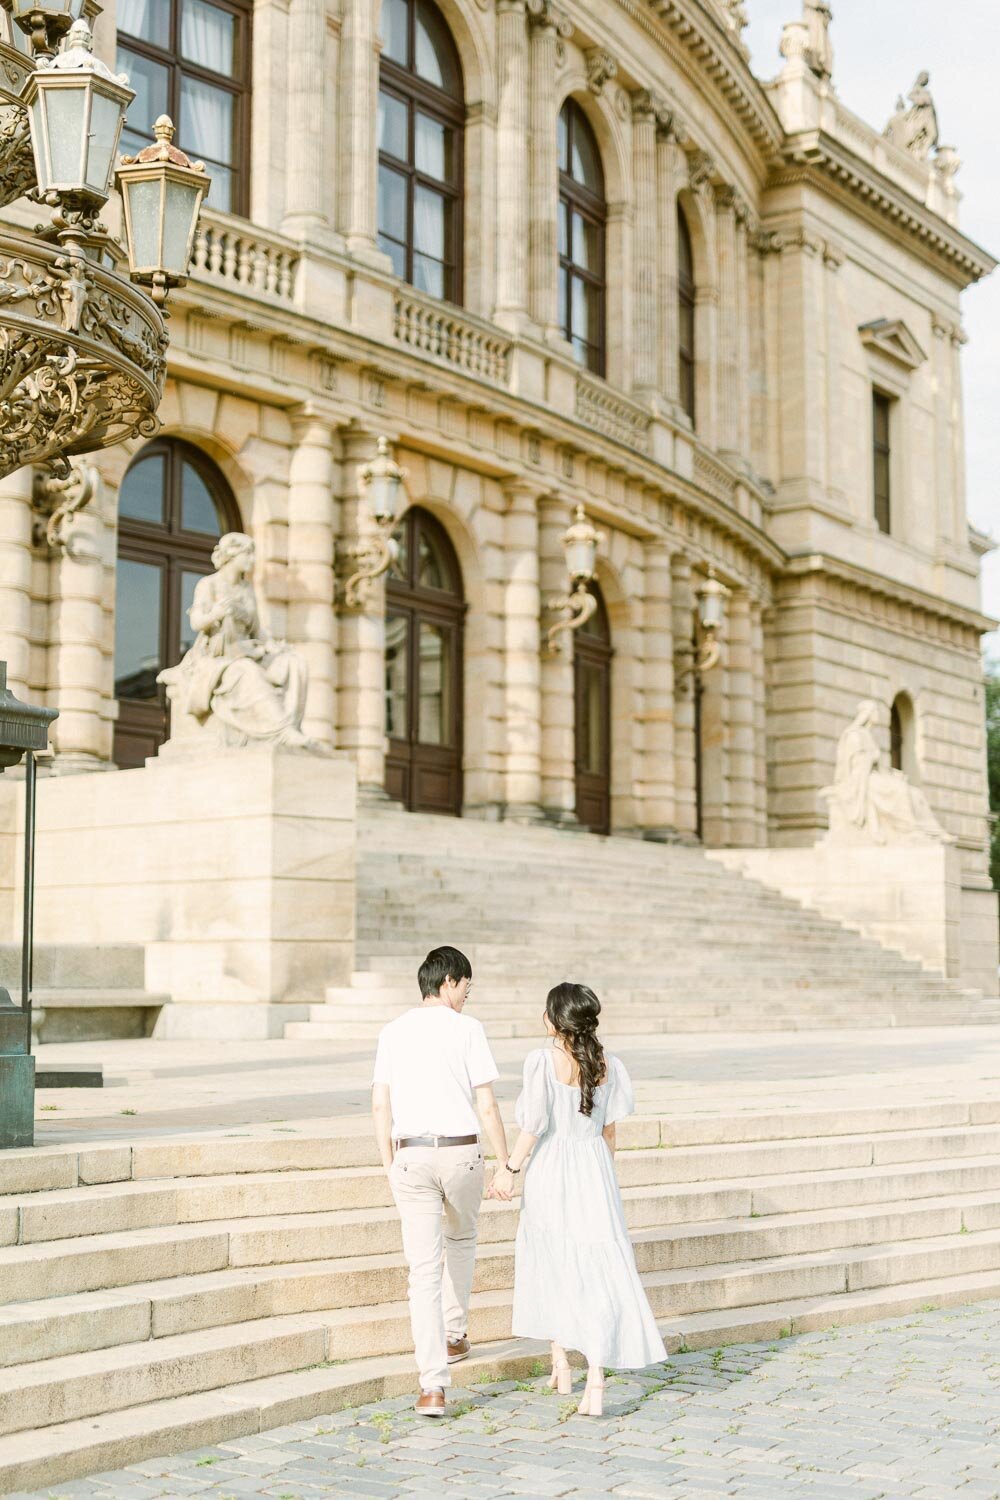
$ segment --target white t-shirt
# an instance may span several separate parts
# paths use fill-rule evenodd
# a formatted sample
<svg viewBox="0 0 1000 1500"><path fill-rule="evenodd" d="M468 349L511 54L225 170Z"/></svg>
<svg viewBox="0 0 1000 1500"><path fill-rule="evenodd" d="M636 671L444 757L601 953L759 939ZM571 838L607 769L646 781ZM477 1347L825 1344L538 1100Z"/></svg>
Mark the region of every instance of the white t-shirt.
<svg viewBox="0 0 1000 1500"><path fill-rule="evenodd" d="M389 1085L393 1117L393 1136L445 1135L452 1136L477 1134L480 1128L473 1101L474 1089L494 1081L499 1075L481 1022L444 1006L415 1007L387 1024L379 1036L372 1083Z"/></svg>

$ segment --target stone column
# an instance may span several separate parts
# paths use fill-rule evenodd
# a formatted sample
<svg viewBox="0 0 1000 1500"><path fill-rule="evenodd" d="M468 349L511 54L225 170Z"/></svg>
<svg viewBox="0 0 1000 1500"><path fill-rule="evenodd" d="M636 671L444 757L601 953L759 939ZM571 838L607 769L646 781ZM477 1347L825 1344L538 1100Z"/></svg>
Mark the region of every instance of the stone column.
<svg viewBox="0 0 1000 1500"><path fill-rule="evenodd" d="M558 201L557 114L555 100L556 46L560 15L547 0L529 0L530 58L529 124L530 215L529 222L529 307L532 318L543 331L554 331L558 325L557 300L557 225Z"/></svg>
<svg viewBox="0 0 1000 1500"><path fill-rule="evenodd" d="M341 38L340 95L340 158L343 168L340 202L340 225L348 249L356 254L374 254L376 245L377 108L378 77L377 7L369 0L345 0Z"/></svg>
<svg viewBox="0 0 1000 1500"><path fill-rule="evenodd" d="M58 553L49 564L50 591L47 662L48 668L46 702L60 711L50 733L56 771L63 773L104 769L111 757L106 646L105 590L107 579L102 554L105 550L105 530L97 512L101 497L98 493L74 521L72 531L79 559Z"/></svg>
<svg viewBox="0 0 1000 1500"><path fill-rule="evenodd" d="M750 409L752 384L750 363L749 252L748 246L749 230L749 211L746 204L741 202L737 204L736 225L736 289L737 311L737 377L738 423L737 449L744 464L751 461L751 422Z"/></svg>
<svg viewBox="0 0 1000 1500"><path fill-rule="evenodd" d="M646 541L643 610L643 688L644 706L641 823L647 836L665 836L676 828L674 719L675 713L675 693L673 659L672 579L670 547L662 538Z"/></svg>
<svg viewBox="0 0 1000 1500"><path fill-rule="evenodd" d="M718 447L724 452L735 453L739 445L739 312L737 298L736 197L732 188L720 188L715 193L719 292L718 321L718 340L716 372L718 394L716 439Z"/></svg>
<svg viewBox="0 0 1000 1500"><path fill-rule="evenodd" d="M725 847L729 842L729 757L728 753L729 725L729 652L728 631L724 625L721 635L721 655L717 664L702 675L700 709L702 788L702 835L704 844L709 847Z"/></svg>
<svg viewBox="0 0 1000 1500"><path fill-rule="evenodd" d="M951 386L952 372L951 350L948 327L935 316L932 320L933 343L931 353L935 394L934 417L935 447L935 493L937 501L937 529L939 539L950 544L954 538L954 500L952 489L954 475L952 459L952 433L953 411Z"/></svg>
<svg viewBox="0 0 1000 1500"><path fill-rule="evenodd" d="M648 395L656 391L658 384L658 339L657 296L659 288L657 242L658 237L656 102L648 91L642 90L632 96L632 149L634 220L633 243L633 388L638 393Z"/></svg>
<svg viewBox="0 0 1000 1500"><path fill-rule="evenodd" d="M758 474L767 473L771 465L769 447L770 442L768 401L770 388L770 373L768 363L768 317L771 303L765 294L765 275L764 268L768 239L761 232L750 236L748 248L748 312L750 333L749 354L750 380L750 462Z"/></svg>
<svg viewBox="0 0 1000 1500"><path fill-rule="evenodd" d="M30 644L31 640L32 518L31 502L32 468L25 467L0 480L0 658L8 662L7 685L20 699L31 698Z"/></svg>
<svg viewBox="0 0 1000 1500"><path fill-rule="evenodd" d="M290 0L288 31L288 64L287 71L288 125L286 135L287 186L285 212L281 229L286 233L306 237L327 225L324 207L325 176L334 164L324 159L326 44L326 0Z"/></svg>
<svg viewBox="0 0 1000 1500"><path fill-rule="evenodd" d="M496 141L496 184L498 239L503 249L498 256L496 306L497 322L515 331L521 326L528 309L528 222L529 163L528 146L528 48L525 0L498 0L497 32L499 93Z"/></svg>
<svg viewBox="0 0 1000 1500"><path fill-rule="evenodd" d="M843 439L843 420L842 318L840 306L838 273L845 257L828 244L823 253L823 285L825 304L825 376L826 448L827 466L826 479L828 499L839 507L848 508L847 493L851 480L845 469L845 457L849 450Z"/></svg>
<svg viewBox="0 0 1000 1500"><path fill-rule="evenodd" d="M253 108L251 115L250 211L253 223L274 228L280 226L285 207L287 156L286 152L288 76L288 0L256 0L253 9L252 76L253 98L258 101L267 100L267 108Z"/></svg>
<svg viewBox="0 0 1000 1500"><path fill-rule="evenodd" d="M678 831L693 837L697 828L696 780L695 699L693 678L689 675L680 683L674 682L674 754L675 820ZM691 645L693 633L694 607L690 560L684 553L675 553L671 559L672 648L675 653Z"/></svg>
<svg viewBox="0 0 1000 1500"><path fill-rule="evenodd" d="M749 595L741 590L734 593L729 602L727 701L728 741L729 840L737 847L755 846L756 841L754 682L753 622Z"/></svg>
<svg viewBox="0 0 1000 1500"><path fill-rule="evenodd" d="M288 507L287 622L289 643L299 651L308 664L309 684L303 727L307 734L329 745L336 743L336 617L334 613L334 504L333 425L327 416L306 411L293 422L294 447L290 462Z"/></svg>
<svg viewBox="0 0 1000 1500"><path fill-rule="evenodd" d="M505 669L504 694L505 754L505 817L538 822L542 816L542 695L540 645L539 530L537 490L515 480L506 489L508 507L503 524L507 565L504 595L504 647Z"/></svg>
<svg viewBox="0 0 1000 1500"><path fill-rule="evenodd" d="M951 489L953 500L953 536L964 545L967 524L965 490L964 408L961 363L961 349L968 339L962 329L956 326L951 332L951 404L952 474Z"/></svg>
<svg viewBox="0 0 1000 1500"><path fill-rule="evenodd" d="M678 350L679 333L678 310L678 195L680 184L680 149L668 125L662 125L657 129L656 157L659 255L658 272L658 316L656 322L659 362L659 386L669 402L676 404L679 398L679 373Z"/></svg>
<svg viewBox="0 0 1000 1500"><path fill-rule="evenodd" d="M766 847L768 828L766 710L766 663L762 605L755 599L751 606L751 639L753 678L754 766L754 780L756 824L756 845Z"/></svg>
<svg viewBox="0 0 1000 1500"><path fill-rule="evenodd" d="M337 704L337 742L340 747L352 753L357 766L359 794L369 799L384 797L385 763L385 577L367 587L361 608L341 612L339 619L338 693ZM349 427L343 432L339 539L345 549L358 539L369 523L363 511L357 469L377 456L377 435L359 428ZM344 558L345 571L350 561Z"/></svg>
<svg viewBox="0 0 1000 1500"><path fill-rule="evenodd" d="M575 824L575 696L572 642L567 642L558 656L543 658L541 672L541 709L542 735L541 754L542 802L546 818L559 823ZM566 502L556 496L545 496L539 502L539 543L541 602L544 610L546 600L554 595L567 592L568 582L561 539L571 520L571 510Z"/></svg>

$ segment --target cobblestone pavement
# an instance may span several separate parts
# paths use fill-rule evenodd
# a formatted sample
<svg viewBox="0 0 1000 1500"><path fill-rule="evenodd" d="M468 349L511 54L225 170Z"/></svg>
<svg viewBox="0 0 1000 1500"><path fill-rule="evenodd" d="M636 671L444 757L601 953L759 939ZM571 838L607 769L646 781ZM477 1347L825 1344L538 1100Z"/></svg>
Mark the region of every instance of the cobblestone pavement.
<svg viewBox="0 0 1000 1500"><path fill-rule="evenodd" d="M996 1500L1000 1495L1000 1303L986 1303L781 1340L679 1356L640 1375L610 1377L602 1420L579 1417L574 1402L549 1393L540 1379L455 1388L446 1420L416 1419L410 1398L395 1399L166 1459L148 1460L121 1471L56 1485L37 1496L133 1500L201 1495L217 1500L302 1500L436 1496L467 1500L562 1496L583 1500L612 1496L712 1500L728 1495L753 1500L954 1500Z"/></svg>

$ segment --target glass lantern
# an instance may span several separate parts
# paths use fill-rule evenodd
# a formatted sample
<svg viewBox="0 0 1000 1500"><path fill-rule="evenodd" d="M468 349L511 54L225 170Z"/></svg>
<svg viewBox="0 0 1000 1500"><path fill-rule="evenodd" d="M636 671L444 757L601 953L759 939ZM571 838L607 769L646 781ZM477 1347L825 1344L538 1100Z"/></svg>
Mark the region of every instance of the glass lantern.
<svg viewBox="0 0 1000 1500"><path fill-rule="evenodd" d="M700 622L703 630L708 634L718 631L723 623L724 613L724 601L730 591L716 577L714 569L710 568L705 582L697 592L700 614Z"/></svg>
<svg viewBox="0 0 1000 1500"><path fill-rule="evenodd" d="M124 156L115 174L124 204L126 239L131 277L159 288L182 285L187 278L200 209L211 182L202 162L192 163L185 153L171 143L176 129L168 116L162 114L153 125L156 141L133 157Z"/></svg>
<svg viewBox="0 0 1000 1500"><path fill-rule="evenodd" d="M21 50L51 55L55 52L61 39L84 14L87 0L0 0L10 19L10 40Z"/></svg>
<svg viewBox="0 0 1000 1500"><path fill-rule="evenodd" d="M577 505L574 520L564 534L562 540L568 573L574 584L592 582L595 576L597 549L605 537L593 527L587 517L583 505Z"/></svg>
<svg viewBox="0 0 1000 1500"><path fill-rule="evenodd" d="M79 19L70 28L66 49L50 59L41 59L25 85L23 98L27 106L39 191L101 206L109 195L111 171L126 110L135 96L123 74L116 76L93 53L93 39L87 22Z"/></svg>
<svg viewBox="0 0 1000 1500"><path fill-rule="evenodd" d="M390 454L388 438L381 435L378 439L376 458L359 469L359 479L372 519L379 525L389 525L395 521L399 492L405 477L404 470L397 465Z"/></svg>

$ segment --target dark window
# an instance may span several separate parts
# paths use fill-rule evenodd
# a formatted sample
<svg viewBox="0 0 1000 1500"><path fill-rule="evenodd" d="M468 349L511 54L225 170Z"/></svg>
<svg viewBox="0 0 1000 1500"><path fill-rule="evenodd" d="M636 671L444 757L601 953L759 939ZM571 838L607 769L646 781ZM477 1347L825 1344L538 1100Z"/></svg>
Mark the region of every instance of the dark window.
<svg viewBox="0 0 1000 1500"><path fill-rule="evenodd" d="M597 608L583 627L574 632L575 751L576 815L581 825L595 832L609 834L611 818L611 634L605 603L598 585L593 583L590 590L597 600Z"/></svg>
<svg viewBox="0 0 1000 1500"><path fill-rule="evenodd" d="M891 412L891 398L875 390L873 394L873 462L874 516L880 530L889 534L891 527L891 484L890 475L891 457L890 434Z"/></svg>
<svg viewBox="0 0 1000 1500"><path fill-rule="evenodd" d="M168 733L166 695L155 679L162 669L175 665L194 642L188 614L198 579L213 571L211 553L221 533L240 529L240 517L227 483L212 463L197 449L174 439L149 444L130 467L120 489L115 620L115 694L119 701L119 719L116 727L114 757L119 767L139 766L156 751Z"/></svg>
<svg viewBox="0 0 1000 1500"><path fill-rule="evenodd" d="M603 175L596 138L580 105L568 98L560 111L558 126L559 190L558 250L559 254L559 321L564 336L571 345L580 364L601 376L605 372L605 258L606 212Z"/></svg>
<svg viewBox="0 0 1000 1500"><path fill-rule="evenodd" d="M682 408L694 423L695 415L695 295L694 262L690 233L683 209L678 206L678 341L679 397Z"/></svg>
<svg viewBox="0 0 1000 1500"><path fill-rule="evenodd" d="M892 769L903 770L903 752L904 738L902 718L898 701L893 702L890 712L890 758Z"/></svg>
<svg viewBox="0 0 1000 1500"><path fill-rule="evenodd" d="M462 137L464 118L463 86L457 53L448 29L431 0L383 0L382 19L383 42L378 107L378 242L391 259L397 275L428 295L457 303L461 301Z"/></svg>
<svg viewBox="0 0 1000 1500"><path fill-rule="evenodd" d="M208 201L212 208L245 215L249 206L250 0L117 0L117 69L126 73L136 94L121 141L121 150L132 155L152 141L152 126L159 114L168 113L177 128L176 142L193 159L203 159L212 180Z"/></svg>

